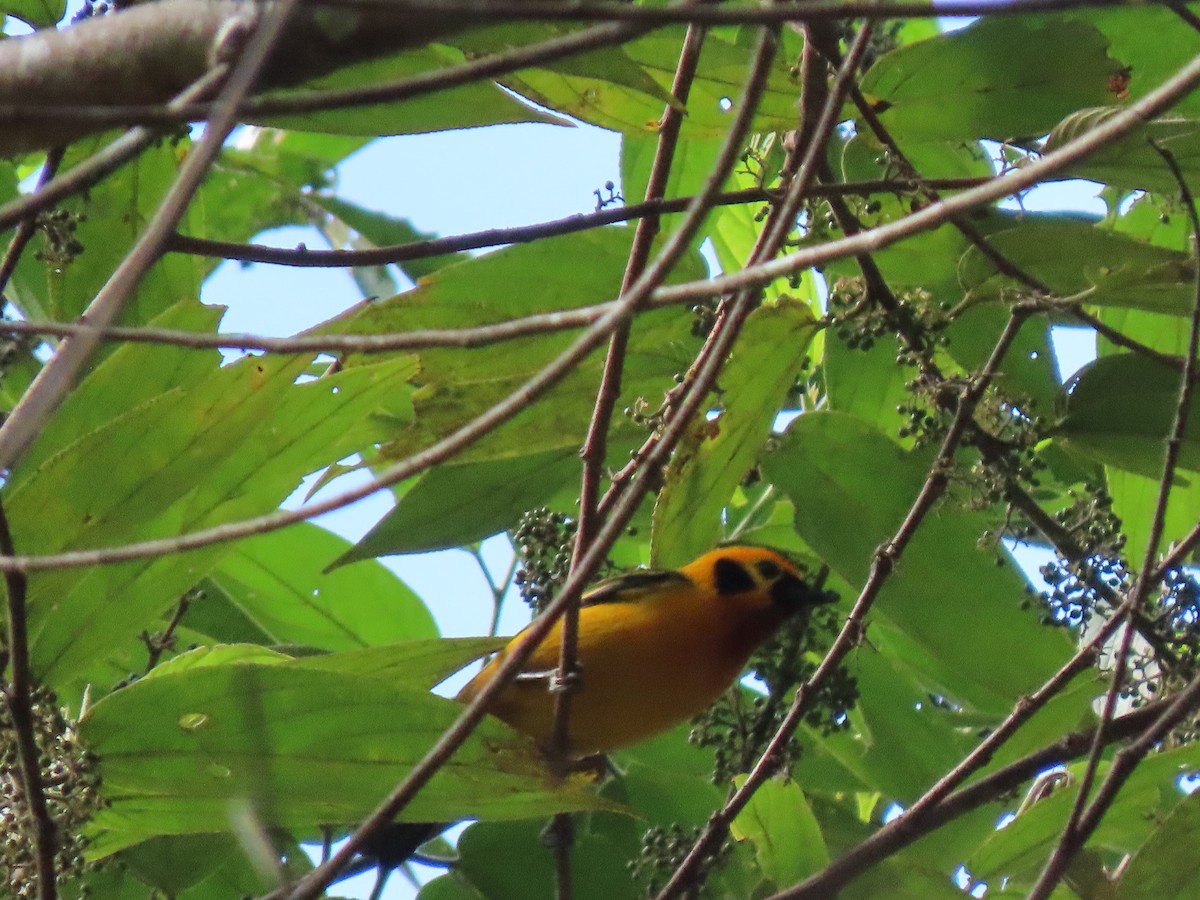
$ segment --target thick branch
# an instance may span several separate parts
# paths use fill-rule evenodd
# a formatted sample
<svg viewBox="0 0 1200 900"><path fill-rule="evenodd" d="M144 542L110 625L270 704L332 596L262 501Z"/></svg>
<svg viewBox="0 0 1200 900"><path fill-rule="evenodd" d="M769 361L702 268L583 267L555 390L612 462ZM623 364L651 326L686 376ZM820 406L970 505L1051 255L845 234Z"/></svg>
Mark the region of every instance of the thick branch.
<svg viewBox="0 0 1200 900"><path fill-rule="evenodd" d="M228 42L238 43L259 18L260 4L230 0L157 0L111 15L92 18L60 31L49 29L0 42L0 103L47 110L60 106L161 105L204 74L223 53ZM336 18L336 29L318 7L308 7L293 17L265 68L260 87L286 87L349 64L415 46L463 26L463 16L431 8L409 11L402 16L388 10L346 10ZM105 127L82 120L28 119L17 125L10 123L0 134L0 156L66 143Z"/></svg>

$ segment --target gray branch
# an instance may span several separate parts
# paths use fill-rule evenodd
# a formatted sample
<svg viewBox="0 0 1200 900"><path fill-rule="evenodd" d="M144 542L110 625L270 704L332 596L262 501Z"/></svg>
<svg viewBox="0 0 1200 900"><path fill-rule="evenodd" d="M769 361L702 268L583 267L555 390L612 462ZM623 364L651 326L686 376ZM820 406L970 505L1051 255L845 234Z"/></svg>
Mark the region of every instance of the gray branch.
<svg viewBox="0 0 1200 900"><path fill-rule="evenodd" d="M59 31L50 29L0 43L0 157L60 145L110 126L79 116L80 108L164 104L211 68L212 63L240 45L259 15L259 5L249 0L158 0L117 13L90 19ZM464 26L463 16L420 10L368 10L311 8L297 11L264 70L259 90L292 86L344 66L416 46Z"/></svg>

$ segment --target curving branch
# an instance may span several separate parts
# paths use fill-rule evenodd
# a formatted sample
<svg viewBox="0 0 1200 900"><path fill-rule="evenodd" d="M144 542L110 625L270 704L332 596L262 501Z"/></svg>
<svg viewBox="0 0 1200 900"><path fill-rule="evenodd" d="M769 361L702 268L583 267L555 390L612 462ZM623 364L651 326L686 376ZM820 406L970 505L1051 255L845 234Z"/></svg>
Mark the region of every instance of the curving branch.
<svg viewBox="0 0 1200 900"><path fill-rule="evenodd" d="M529 242L548 237L566 235L607 225L684 211L695 198L684 196L667 199L653 199L634 204L572 215L537 224L492 229L401 244L354 250L313 250L301 245L292 249L212 240L177 234L167 242L167 250L207 257L299 267L341 267L385 265L450 254L462 251ZM908 179L883 179L824 185L811 185L806 197L863 196L879 193L905 193L913 188ZM773 202L779 199L780 192L759 188L719 193L713 202L713 207L760 202ZM945 190L963 190L987 183L988 177L930 179L926 184Z"/></svg>

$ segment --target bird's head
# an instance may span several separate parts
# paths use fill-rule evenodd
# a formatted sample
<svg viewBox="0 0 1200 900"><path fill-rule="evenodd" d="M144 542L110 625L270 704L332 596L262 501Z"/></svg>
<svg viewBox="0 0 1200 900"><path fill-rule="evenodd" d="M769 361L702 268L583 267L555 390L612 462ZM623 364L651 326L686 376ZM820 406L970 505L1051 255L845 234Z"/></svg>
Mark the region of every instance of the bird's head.
<svg viewBox="0 0 1200 900"><path fill-rule="evenodd" d="M728 597L752 595L768 597L777 611L788 615L807 611L814 607L835 601L838 595L814 585L802 566L786 555L771 548L749 545L728 545L708 552L684 568L684 573L701 583L710 584L717 595Z"/></svg>

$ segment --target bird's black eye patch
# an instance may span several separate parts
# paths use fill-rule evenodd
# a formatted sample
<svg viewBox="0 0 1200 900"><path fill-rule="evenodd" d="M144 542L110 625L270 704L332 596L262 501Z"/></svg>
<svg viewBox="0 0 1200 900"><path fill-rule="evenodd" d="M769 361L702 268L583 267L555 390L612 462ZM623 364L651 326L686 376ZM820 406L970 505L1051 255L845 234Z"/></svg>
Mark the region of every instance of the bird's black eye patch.
<svg viewBox="0 0 1200 900"><path fill-rule="evenodd" d="M718 594L732 594L752 590L757 586L751 574L739 563L733 559L722 557L716 561L714 568L715 586Z"/></svg>
<svg viewBox="0 0 1200 900"><path fill-rule="evenodd" d="M773 580L780 576L781 570L777 564L769 560L761 560L755 564L755 568L764 579Z"/></svg>

